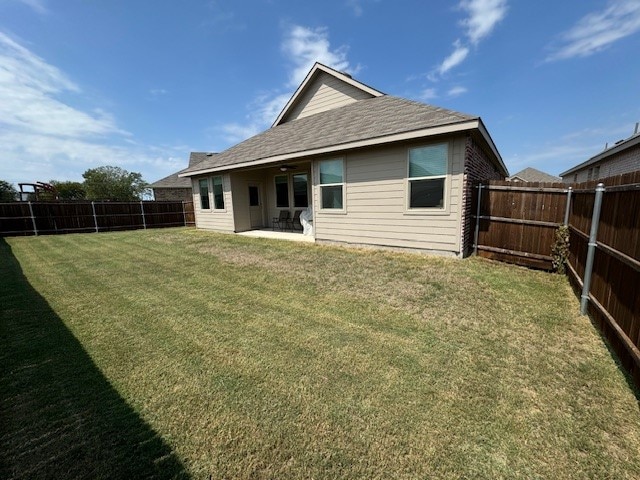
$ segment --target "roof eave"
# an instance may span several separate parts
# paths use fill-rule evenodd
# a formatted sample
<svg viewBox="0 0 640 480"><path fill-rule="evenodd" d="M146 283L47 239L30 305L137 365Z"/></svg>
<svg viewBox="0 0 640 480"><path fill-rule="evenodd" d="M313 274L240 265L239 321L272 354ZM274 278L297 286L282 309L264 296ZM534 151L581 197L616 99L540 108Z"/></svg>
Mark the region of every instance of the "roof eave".
<svg viewBox="0 0 640 480"><path fill-rule="evenodd" d="M203 169L179 174L179 177L190 177L241 168L266 165L283 161L288 161L311 156L329 153L336 153L357 148L382 145L402 141L437 135L460 132L478 129L500 163L501 168L506 169L496 148L479 118L446 124L410 131L333 145L300 151L287 153L246 162Z"/></svg>
<svg viewBox="0 0 640 480"><path fill-rule="evenodd" d="M564 172L560 173L560 178L576 172L605 159L610 156L623 150L634 146L640 143L640 134L636 134L623 142L608 149L575 166Z"/></svg>
<svg viewBox="0 0 640 480"><path fill-rule="evenodd" d="M507 168L503 161L501 156L493 140L485 126L481 118L478 118L478 129L483 138L495 156L498 161L499 166L502 170L502 172L505 177L509 176Z"/></svg>

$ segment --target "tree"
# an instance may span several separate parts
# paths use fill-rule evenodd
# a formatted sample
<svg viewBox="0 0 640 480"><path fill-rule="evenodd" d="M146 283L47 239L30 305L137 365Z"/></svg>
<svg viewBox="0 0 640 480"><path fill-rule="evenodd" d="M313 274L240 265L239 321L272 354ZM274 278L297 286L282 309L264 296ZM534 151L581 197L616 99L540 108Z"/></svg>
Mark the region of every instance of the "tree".
<svg viewBox="0 0 640 480"><path fill-rule="evenodd" d="M0 202L12 202L17 200L18 193L13 184L3 180L0 180Z"/></svg>
<svg viewBox="0 0 640 480"><path fill-rule="evenodd" d="M61 181L51 180L50 184L54 186L56 189L59 199L64 200L84 200L87 196L85 187L82 182L66 181Z"/></svg>
<svg viewBox="0 0 640 480"><path fill-rule="evenodd" d="M111 166L103 166L88 170L83 173L84 183L87 198L91 200L110 200L127 201L140 200L142 194L147 186L140 173L129 172L119 167Z"/></svg>

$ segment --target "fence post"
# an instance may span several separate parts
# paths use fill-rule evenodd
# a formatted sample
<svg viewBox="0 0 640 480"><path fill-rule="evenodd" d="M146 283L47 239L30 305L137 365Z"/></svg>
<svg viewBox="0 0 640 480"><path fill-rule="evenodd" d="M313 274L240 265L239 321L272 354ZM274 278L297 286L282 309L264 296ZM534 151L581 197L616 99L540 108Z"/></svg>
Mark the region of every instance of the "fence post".
<svg viewBox="0 0 640 480"><path fill-rule="evenodd" d="M142 213L143 229L147 230L146 229L146 224L144 208L143 201L140 201L141 213Z"/></svg>
<svg viewBox="0 0 640 480"><path fill-rule="evenodd" d="M94 222L96 234L99 230L98 226L96 213L95 208L95 203L93 200L91 203L93 215Z"/></svg>
<svg viewBox="0 0 640 480"><path fill-rule="evenodd" d="M586 314L588 305L590 288L595 252L597 244L597 235L603 195L605 188L603 183L599 183L596 187L593 211L587 255L585 267L583 288L581 296L580 311L582 315Z"/></svg>
<svg viewBox="0 0 640 480"><path fill-rule="evenodd" d="M184 226L186 227L187 224L186 219L185 202L183 199L182 204L182 208L183 218Z"/></svg>
<svg viewBox="0 0 640 480"><path fill-rule="evenodd" d="M568 187L567 196L566 206L564 220L563 226L567 226L569 222L570 208L571 201L572 197L572 187Z"/></svg>
<svg viewBox="0 0 640 480"><path fill-rule="evenodd" d="M479 228L480 218L481 205L482 191L483 185L479 183L478 188L478 197L477 204L476 221L474 237L474 255L477 255L478 247Z"/></svg>
<svg viewBox="0 0 640 480"><path fill-rule="evenodd" d="M35 236L38 236L38 234L36 222L35 217L34 215L31 201L29 201L28 204L31 218L33 227L33 231Z"/></svg>

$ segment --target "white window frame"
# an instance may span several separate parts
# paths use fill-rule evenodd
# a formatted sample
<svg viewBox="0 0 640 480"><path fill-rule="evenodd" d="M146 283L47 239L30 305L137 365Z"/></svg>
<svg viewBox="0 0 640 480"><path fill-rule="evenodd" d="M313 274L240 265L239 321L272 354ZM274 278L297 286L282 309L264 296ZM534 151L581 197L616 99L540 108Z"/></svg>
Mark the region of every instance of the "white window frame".
<svg viewBox="0 0 640 480"><path fill-rule="evenodd" d="M429 144L417 145L407 148L406 159L405 196L405 214L412 215L446 215L450 214L450 201L449 201L451 186L452 142L438 142ZM438 175L418 177L410 177L410 155L411 151L423 148L438 146L445 145L447 149L447 156L446 173L443 175ZM443 207L411 207L411 181L438 179L440 178L444 179L443 192Z"/></svg>
<svg viewBox="0 0 640 480"><path fill-rule="evenodd" d="M323 213L334 214L346 214L346 162L344 157L335 157L333 158L328 158L317 161L318 194L319 211ZM329 183L323 184L321 181L320 166L322 162L334 161L339 159L342 163L342 182L334 183ZM342 188L342 209L332 208L324 208L322 202L322 187L341 186Z"/></svg>

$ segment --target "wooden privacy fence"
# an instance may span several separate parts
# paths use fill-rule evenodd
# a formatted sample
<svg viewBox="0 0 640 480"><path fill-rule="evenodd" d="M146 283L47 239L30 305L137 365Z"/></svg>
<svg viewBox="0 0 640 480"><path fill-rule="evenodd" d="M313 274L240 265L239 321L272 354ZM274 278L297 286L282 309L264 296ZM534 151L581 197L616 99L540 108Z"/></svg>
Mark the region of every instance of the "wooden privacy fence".
<svg viewBox="0 0 640 480"><path fill-rule="evenodd" d="M139 201L141 202L24 202L0 203L0 236L20 235L64 234L69 233L94 232L184 226L195 225L193 202Z"/></svg>
<svg viewBox="0 0 640 480"><path fill-rule="evenodd" d="M581 313L589 313L640 387L640 171L601 180L572 185L554 184L515 184L503 181L492 181L477 187L475 202L476 214L475 251L481 256L537 268L551 269L551 252L556 228L563 224L568 225L570 236L569 256L567 268L569 280L581 294Z"/></svg>

